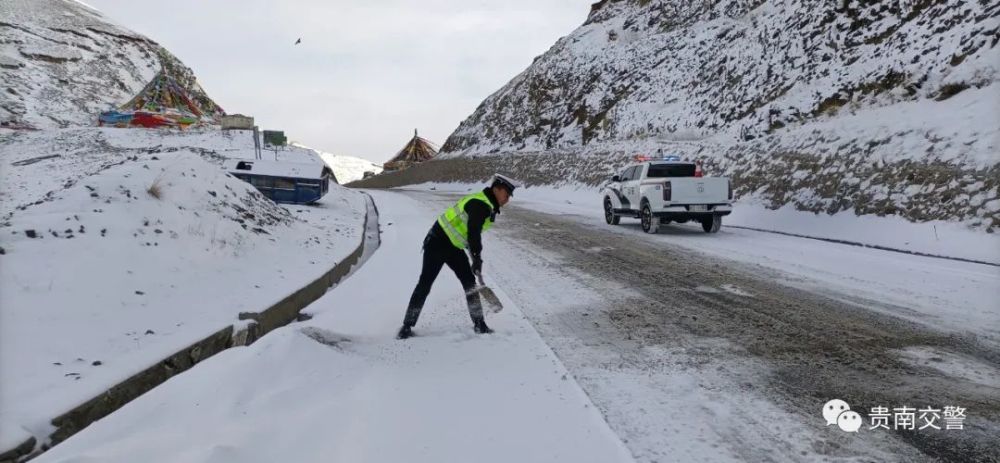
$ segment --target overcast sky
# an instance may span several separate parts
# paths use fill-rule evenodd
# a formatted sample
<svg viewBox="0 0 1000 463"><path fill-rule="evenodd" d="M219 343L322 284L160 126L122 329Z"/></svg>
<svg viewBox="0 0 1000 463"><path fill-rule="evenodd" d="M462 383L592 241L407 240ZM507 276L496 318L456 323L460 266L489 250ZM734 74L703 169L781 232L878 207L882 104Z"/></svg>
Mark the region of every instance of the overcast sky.
<svg viewBox="0 0 1000 463"><path fill-rule="evenodd" d="M389 160L419 128L420 134L439 145L488 96L526 68L534 58L583 23L594 0L410 0L329 1L319 0L266 1L262 0L173 0L166 2L127 0L85 0L115 21L160 43L192 68L207 93L228 112L252 115L263 129L284 129L289 139L324 151L361 157L378 162Z"/></svg>

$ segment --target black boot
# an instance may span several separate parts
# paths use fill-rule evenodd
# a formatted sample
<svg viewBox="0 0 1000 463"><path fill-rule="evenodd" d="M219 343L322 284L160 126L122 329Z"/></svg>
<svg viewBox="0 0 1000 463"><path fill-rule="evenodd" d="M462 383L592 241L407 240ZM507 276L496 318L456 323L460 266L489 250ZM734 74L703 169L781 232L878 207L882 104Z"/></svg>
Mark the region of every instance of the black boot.
<svg viewBox="0 0 1000 463"><path fill-rule="evenodd" d="M414 335L410 326L408 325L403 325L400 329L397 335L397 339L406 339Z"/></svg>
<svg viewBox="0 0 1000 463"><path fill-rule="evenodd" d="M476 320L474 323L474 329L475 333L480 334L489 334L495 331L487 326L484 320Z"/></svg>

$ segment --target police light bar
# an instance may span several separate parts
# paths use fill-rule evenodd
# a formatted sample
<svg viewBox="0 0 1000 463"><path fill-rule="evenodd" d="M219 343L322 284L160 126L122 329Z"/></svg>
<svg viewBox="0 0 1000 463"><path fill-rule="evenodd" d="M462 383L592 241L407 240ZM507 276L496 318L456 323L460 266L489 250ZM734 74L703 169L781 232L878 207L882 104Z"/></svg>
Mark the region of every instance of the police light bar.
<svg viewBox="0 0 1000 463"><path fill-rule="evenodd" d="M668 155L670 156L665 156L663 159L663 161L681 161L681 160L680 156L672 155Z"/></svg>

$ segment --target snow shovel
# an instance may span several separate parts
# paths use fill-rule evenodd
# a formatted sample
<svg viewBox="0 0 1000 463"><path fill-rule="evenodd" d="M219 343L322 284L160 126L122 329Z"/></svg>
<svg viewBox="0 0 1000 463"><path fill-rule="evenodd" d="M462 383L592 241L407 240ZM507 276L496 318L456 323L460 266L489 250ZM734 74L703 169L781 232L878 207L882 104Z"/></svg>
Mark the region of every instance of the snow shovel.
<svg viewBox="0 0 1000 463"><path fill-rule="evenodd" d="M489 307L492 313L496 313L502 310L503 306L499 299L492 289L485 285L481 273L476 274L478 281L478 286L468 292L470 295L478 292Z"/></svg>

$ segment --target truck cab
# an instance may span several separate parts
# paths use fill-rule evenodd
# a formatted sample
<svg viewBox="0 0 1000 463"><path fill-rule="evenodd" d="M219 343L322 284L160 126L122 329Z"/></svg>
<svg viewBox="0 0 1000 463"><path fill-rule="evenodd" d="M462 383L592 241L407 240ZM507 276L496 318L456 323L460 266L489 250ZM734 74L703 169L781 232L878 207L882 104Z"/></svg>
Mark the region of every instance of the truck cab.
<svg viewBox="0 0 1000 463"><path fill-rule="evenodd" d="M621 217L639 218L646 233L657 233L659 225L674 222L683 223L694 220L700 222L705 232L716 233L721 227L722 217L732 212L732 190L730 180L724 177L703 177L697 163L682 161L674 156L663 160L635 162L627 166L618 174L613 176L610 183L603 190L603 205L607 224L619 224Z"/></svg>

